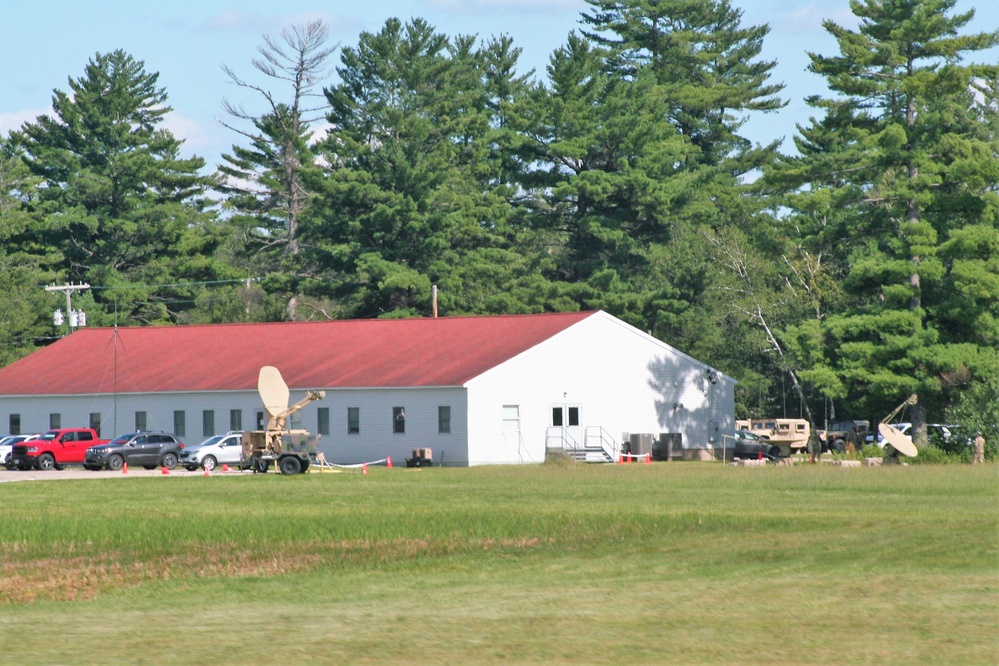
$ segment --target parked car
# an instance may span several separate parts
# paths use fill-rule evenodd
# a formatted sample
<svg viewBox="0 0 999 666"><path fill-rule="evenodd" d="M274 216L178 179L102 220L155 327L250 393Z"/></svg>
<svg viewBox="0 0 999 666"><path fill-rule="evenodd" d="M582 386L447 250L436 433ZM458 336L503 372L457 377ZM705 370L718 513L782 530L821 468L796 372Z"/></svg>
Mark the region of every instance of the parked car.
<svg viewBox="0 0 999 666"><path fill-rule="evenodd" d="M781 456L781 450L779 446L759 436L752 431L739 429L734 431L734 444L733 458L752 459L764 458L770 460L778 460Z"/></svg>
<svg viewBox="0 0 999 666"><path fill-rule="evenodd" d="M177 465L180 455L185 445L173 435L165 432L150 432L142 431L122 435L103 445L95 446L87 449L84 459L84 468L90 470L108 469L113 470L120 470L125 463L142 466L148 470L160 466L172 469Z"/></svg>
<svg viewBox="0 0 999 666"><path fill-rule="evenodd" d="M958 436L959 426L948 424L927 424L927 433L929 442L933 445L945 450L950 450L965 440L970 438ZM912 439L912 424L908 422L889 424L908 438ZM884 448L885 444L883 437L879 433L877 443L880 448Z"/></svg>
<svg viewBox="0 0 999 666"><path fill-rule="evenodd" d="M11 453L10 465L20 470L36 469L41 470L63 470L67 464L82 464L87 448L100 444L106 444L108 440L102 440L94 428L58 428L49 430L33 438L14 444Z"/></svg>
<svg viewBox="0 0 999 666"><path fill-rule="evenodd" d="M38 434L28 434L24 435L8 435L0 438L0 462L9 470L16 469L11 457L12 449L15 444L38 437Z"/></svg>
<svg viewBox="0 0 999 666"><path fill-rule="evenodd" d="M207 439L199 445L185 448L180 455L179 463L189 471L193 471L201 467L210 472L219 464L241 466L249 461L244 461L242 449L242 432L232 431L223 435L214 436Z"/></svg>

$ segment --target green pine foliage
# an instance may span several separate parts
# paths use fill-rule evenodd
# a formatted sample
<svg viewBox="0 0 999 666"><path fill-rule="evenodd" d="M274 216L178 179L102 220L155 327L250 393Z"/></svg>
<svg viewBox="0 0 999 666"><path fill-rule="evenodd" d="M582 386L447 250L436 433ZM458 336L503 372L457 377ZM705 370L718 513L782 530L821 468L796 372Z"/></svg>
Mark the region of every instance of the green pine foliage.
<svg viewBox="0 0 999 666"><path fill-rule="evenodd" d="M180 142L160 126L169 110L165 89L157 87L158 74L146 72L144 64L120 50L92 57L82 77L69 80L69 91L53 91L53 115L43 115L12 136L31 175L39 181L27 206L38 222L25 231L25 242L48 248L59 256L47 266L59 279L109 287L127 286L127 291L111 289L96 293L103 310L89 312L91 324L110 324L116 319L131 323L170 323L176 312L190 307L185 290L131 288L130 283L149 285L170 284L213 275L210 258L213 251L212 217L204 211L204 195L209 179L197 173L204 163L203 159L180 157Z"/></svg>
<svg viewBox="0 0 999 666"><path fill-rule="evenodd" d="M999 44L999 33L960 35L973 14L952 14L953 0L881 2L870 0L850 5L861 20L856 32L826 20L824 25L840 46L839 56L811 55L811 70L825 77L834 96L809 98L808 102L822 114L802 128L796 141L801 156L787 157L767 177L788 188L786 224L803 230L805 248L827 257L845 292L846 306L814 324L790 326L787 335L803 366L802 376L831 398L840 399L864 413L882 414L902 396L913 391L921 397L913 416L918 426L928 410L937 411L971 383L986 380L999 370L995 341L995 310L999 297L995 242L997 231L997 151L995 91L996 66L963 65L965 55Z"/></svg>
<svg viewBox="0 0 999 666"><path fill-rule="evenodd" d="M522 71L519 47L507 36L445 35L422 19L393 19L346 46L327 46L328 29L321 20L293 27L266 41L252 65L275 89L222 68L236 88L256 96L261 112L222 100L237 140L212 175L162 124L170 108L156 74L122 50L96 55L66 91L55 90L52 111L0 140L0 363L13 360L55 336L51 316L58 303L41 288L52 282L87 281L95 288L74 298L97 325L429 316L436 285L440 315L603 309L736 377L738 416L827 414L878 419L911 392L921 397L913 413L917 438L926 415L988 421L990 412L976 401L999 374L999 66L973 64L975 54L999 43L999 33L966 34L972 12L954 13L955 0L852 1L860 25L854 30L826 21L839 50L835 55L811 54L812 70L826 79L829 93L807 99L816 115L798 129L795 155L779 155L777 141L755 146L741 132L749 116L781 109L783 86L771 80L774 63L760 57L769 26L744 24L742 11L729 0L589 0L580 32L567 35L542 72Z"/></svg>

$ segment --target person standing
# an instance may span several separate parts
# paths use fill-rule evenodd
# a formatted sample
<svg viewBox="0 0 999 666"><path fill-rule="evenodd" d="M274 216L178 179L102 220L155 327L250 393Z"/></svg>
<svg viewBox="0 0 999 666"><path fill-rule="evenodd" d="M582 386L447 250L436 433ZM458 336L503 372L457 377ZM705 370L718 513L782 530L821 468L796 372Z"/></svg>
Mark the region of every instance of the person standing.
<svg viewBox="0 0 999 666"><path fill-rule="evenodd" d="M985 440L981 431L978 431L974 440L973 457L972 465L980 464L984 464L984 458Z"/></svg>

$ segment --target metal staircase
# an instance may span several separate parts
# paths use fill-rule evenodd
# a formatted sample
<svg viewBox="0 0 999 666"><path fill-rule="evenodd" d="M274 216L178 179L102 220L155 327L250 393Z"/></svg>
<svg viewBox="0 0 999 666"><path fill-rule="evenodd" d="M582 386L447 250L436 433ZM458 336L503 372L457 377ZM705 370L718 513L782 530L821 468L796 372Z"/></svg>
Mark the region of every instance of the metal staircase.
<svg viewBox="0 0 999 666"><path fill-rule="evenodd" d="M548 450L560 450L576 461L594 463L612 463L616 461L620 453L620 447L606 431L601 426L587 426L584 432L584 441L581 445L566 429L558 427L549 427L546 438Z"/></svg>

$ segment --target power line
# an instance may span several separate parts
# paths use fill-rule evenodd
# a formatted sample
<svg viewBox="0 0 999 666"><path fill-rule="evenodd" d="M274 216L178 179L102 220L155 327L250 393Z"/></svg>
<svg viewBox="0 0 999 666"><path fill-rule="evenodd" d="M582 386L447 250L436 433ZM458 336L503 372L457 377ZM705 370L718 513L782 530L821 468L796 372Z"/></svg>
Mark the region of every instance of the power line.
<svg viewBox="0 0 999 666"><path fill-rule="evenodd" d="M184 287L208 285L221 284L229 284L255 282L259 282L262 278L247 278L243 279L214 280L206 281L195 281L178 283L146 285L142 284L131 284L103 286L99 285L90 287L93 290L132 289L152 289L172 287Z"/></svg>

